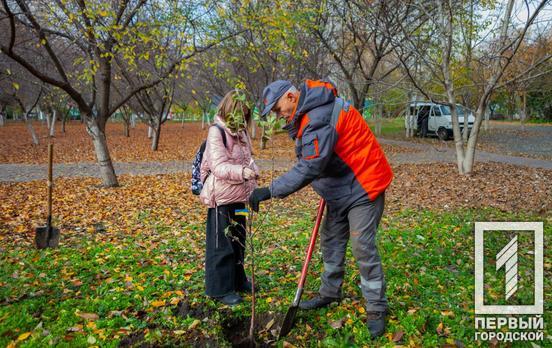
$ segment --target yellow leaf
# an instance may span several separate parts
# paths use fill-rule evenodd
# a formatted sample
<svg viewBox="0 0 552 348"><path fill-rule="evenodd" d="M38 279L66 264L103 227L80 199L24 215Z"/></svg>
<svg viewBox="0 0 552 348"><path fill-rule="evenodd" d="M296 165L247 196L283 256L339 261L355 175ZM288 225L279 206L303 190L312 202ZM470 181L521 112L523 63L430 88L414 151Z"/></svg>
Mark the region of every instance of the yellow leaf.
<svg viewBox="0 0 552 348"><path fill-rule="evenodd" d="M24 333L18 336L17 340L18 342L23 341L28 338L31 334L33 332L27 332L25 333Z"/></svg>
<svg viewBox="0 0 552 348"><path fill-rule="evenodd" d="M154 300L156 301L152 301L151 304L154 307L160 307L165 305L165 301L163 300Z"/></svg>
<svg viewBox="0 0 552 348"><path fill-rule="evenodd" d="M188 329L191 330L198 326L201 322L201 321L197 319L195 320L189 325Z"/></svg>

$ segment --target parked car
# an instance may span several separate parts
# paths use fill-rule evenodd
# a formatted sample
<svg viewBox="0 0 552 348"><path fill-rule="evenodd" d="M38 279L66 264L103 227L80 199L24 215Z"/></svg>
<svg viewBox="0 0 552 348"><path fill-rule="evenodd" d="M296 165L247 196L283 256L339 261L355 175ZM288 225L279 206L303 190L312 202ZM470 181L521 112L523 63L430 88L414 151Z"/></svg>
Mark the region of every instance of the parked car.
<svg viewBox="0 0 552 348"><path fill-rule="evenodd" d="M421 136L425 136L434 134L440 138L446 140L452 137L453 133L452 124L451 108L447 105L428 102L412 102L408 109L409 113L405 116L405 128L408 128L409 118L413 129ZM467 113L468 116L468 131L471 132L475 118L469 109L457 103L456 107L460 129L463 130L464 124L464 118Z"/></svg>

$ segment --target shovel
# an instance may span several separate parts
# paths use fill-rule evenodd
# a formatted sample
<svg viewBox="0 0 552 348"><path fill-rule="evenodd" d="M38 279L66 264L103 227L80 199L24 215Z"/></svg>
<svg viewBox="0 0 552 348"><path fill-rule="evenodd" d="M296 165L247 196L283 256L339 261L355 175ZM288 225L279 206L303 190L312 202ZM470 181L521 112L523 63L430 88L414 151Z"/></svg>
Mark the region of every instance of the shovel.
<svg viewBox="0 0 552 348"><path fill-rule="evenodd" d="M307 274L308 266L311 259L322 218L326 203L324 199L320 199L318 209L315 225L312 231L309 246L308 246L306 258L303 265L301 275L293 302L287 312L280 331L278 340L284 337L292 330L302 294Z"/></svg>
<svg viewBox="0 0 552 348"><path fill-rule="evenodd" d="M52 226L52 199L53 177L52 173L53 169L53 144L48 144L48 170L47 193L47 225L45 226L37 227L35 230L35 241L37 249L43 249L49 247L57 247L59 242L59 229Z"/></svg>

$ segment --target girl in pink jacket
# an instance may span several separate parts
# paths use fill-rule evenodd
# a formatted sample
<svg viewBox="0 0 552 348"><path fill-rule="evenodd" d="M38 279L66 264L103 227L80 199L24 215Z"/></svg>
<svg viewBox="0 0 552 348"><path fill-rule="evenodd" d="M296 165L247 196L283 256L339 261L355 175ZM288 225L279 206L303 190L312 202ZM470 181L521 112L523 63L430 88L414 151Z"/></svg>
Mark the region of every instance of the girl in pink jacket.
<svg viewBox="0 0 552 348"><path fill-rule="evenodd" d="M215 123L209 130L203 159L201 165L201 179L204 184L200 196L201 201L208 206L206 242L205 277L206 294L228 305L234 305L243 301L238 292L251 290L251 284L246 277L244 267L244 257L246 237L246 207L245 203L256 185L259 170L252 158L251 141L246 130L247 124L250 120L251 111L241 99L239 91L234 90L226 94L220 103L215 118Z"/></svg>

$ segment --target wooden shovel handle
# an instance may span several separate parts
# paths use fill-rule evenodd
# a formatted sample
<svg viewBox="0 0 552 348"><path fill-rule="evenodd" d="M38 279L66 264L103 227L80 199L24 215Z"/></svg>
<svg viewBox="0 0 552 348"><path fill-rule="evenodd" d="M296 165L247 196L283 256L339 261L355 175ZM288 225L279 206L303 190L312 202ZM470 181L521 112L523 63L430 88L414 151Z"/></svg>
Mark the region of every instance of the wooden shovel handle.
<svg viewBox="0 0 552 348"><path fill-rule="evenodd" d="M53 145L51 142L48 146L48 169L47 192L47 200L48 222L48 229L52 228L51 227L52 211L52 200L53 178Z"/></svg>

